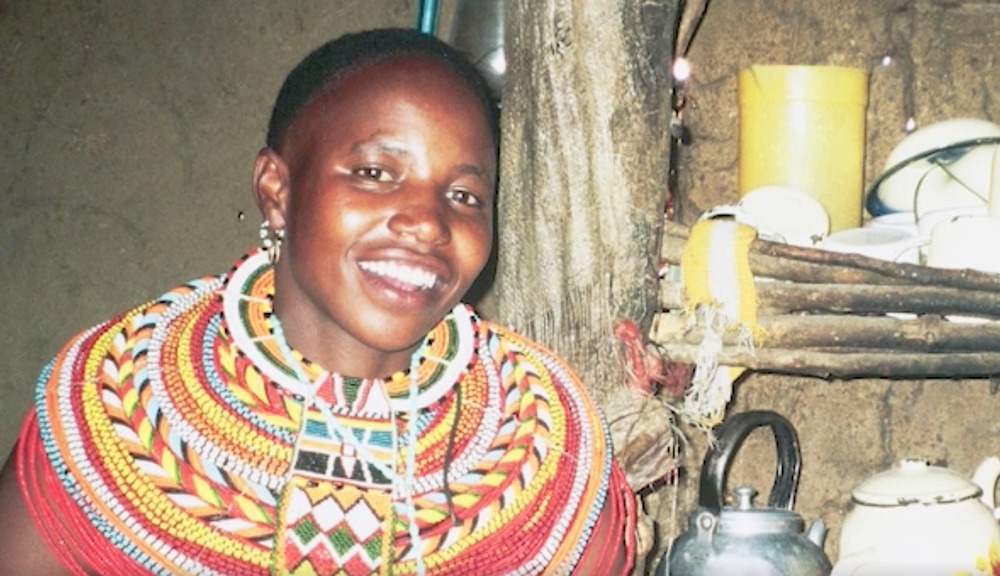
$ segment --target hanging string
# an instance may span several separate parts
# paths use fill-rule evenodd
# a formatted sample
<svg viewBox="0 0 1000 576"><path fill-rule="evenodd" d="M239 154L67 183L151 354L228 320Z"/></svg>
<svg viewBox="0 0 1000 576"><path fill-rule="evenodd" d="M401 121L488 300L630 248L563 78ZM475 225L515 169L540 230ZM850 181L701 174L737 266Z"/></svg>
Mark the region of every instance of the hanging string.
<svg viewBox="0 0 1000 576"><path fill-rule="evenodd" d="M411 400L409 404L407 428L408 442L405 465L405 476L401 487L405 492L405 503L409 517L409 531L412 547L415 552L416 572L418 576L423 576L426 572L426 567L423 556L423 544L417 520L417 512L414 498L416 470L416 447L418 439L418 426L419 410L416 399L419 394L418 372L420 352L429 347L426 337L420 347L414 354L410 370L409 387L409 395ZM394 481L394 485L399 486L398 476Z"/></svg>
<svg viewBox="0 0 1000 576"><path fill-rule="evenodd" d="M692 43L703 21L711 0L702 0L695 13L693 21L687 28L687 33L683 42L679 43L677 53L679 57L686 58ZM681 10L683 11L683 2Z"/></svg>
<svg viewBox="0 0 1000 576"><path fill-rule="evenodd" d="M701 0L693 14L693 20L685 26L683 24L686 2L682 0L679 7L674 34L674 54L670 72L671 84L670 96L672 113L669 123L670 132L668 178L667 186L668 194L665 210L666 219L676 219L677 200L680 195L679 165L680 161L680 147L690 143L690 134L683 121L683 111L687 102L686 85L691 73L691 66L687 59L688 53L707 12L711 0Z"/></svg>
<svg viewBox="0 0 1000 576"><path fill-rule="evenodd" d="M455 520L454 503L454 495L450 485L448 473L452 462L455 445L459 417L462 409L462 386L455 386L454 390L456 403L451 427L449 430L442 472L443 478L444 491L450 516L453 521Z"/></svg>

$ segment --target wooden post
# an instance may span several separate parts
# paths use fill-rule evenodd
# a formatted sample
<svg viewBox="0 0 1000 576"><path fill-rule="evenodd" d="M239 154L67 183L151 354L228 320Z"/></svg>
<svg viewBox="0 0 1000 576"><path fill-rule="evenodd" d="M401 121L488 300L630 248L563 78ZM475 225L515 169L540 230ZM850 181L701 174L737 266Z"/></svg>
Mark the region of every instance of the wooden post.
<svg viewBox="0 0 1000 576"><path fill-rule="evenodd" d="M673 418L666 409L652 410L650 399L627 388L628 372L620 341L612 332L617 319L633 320L645 336L654 313L659 309L657 272L669 170L671 99L670 71L680 0L659 1L619 0L511 0L505 10L505 50L508 67L504 78L497 280L492 296L500 320L549 346L571 363L601 404L612 426L615 449L635 489L670 471L665 455Z"/></svg>

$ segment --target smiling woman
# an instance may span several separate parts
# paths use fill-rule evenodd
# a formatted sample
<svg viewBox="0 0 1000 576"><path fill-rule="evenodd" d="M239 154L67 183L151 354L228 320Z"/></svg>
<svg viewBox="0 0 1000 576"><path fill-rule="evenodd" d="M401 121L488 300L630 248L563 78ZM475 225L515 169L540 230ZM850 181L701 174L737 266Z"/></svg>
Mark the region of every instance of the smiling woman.
<svg viewBox="0 0 1000 576"><path fill-rule="evenodd" d="M471 65L446 44L412 30L379 30L341 37L312 53L290 74L277 98L265 146L255 159L253 179L264 248L245 254L226 274L194 280L79 334L45 367L16 448L0 479L0 552L5 574L269 574L625 574L632 565L634 502L611 452L604 419L570 369L547 349L479 316L460 301L485 266L492 249L497 151L496 109Z"/></svg>
<svg viewBox="0 0 1000 576"><path fill-rule="evenodd" d="M274 148L268 147L259 154L255 174L257 200L267 221L277 229L287 229L286 256L277 263L275 309L287 323L289 339L309 357L351 374L388 374L406 367L416 343L466 292L484 267L491 250L496 154L489 121L474 90L435 57L409 54L386 57L379 62L376 75L368 67L342 73L337 82L310 99L291 123Z"/></svg>

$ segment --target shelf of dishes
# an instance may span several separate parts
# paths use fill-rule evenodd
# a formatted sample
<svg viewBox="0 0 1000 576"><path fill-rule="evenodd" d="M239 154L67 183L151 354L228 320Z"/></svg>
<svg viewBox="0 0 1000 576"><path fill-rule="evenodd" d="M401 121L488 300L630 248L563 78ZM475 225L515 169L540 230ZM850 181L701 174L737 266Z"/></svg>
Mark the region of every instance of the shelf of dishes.
<svg viewBox="0 0 1000 576"><path fill-rule="evenodd" d="M690 249L692 230L676 222L666 222L661 250L660 311L654 318L649 337L666 360L684 364L705 363L707 343L714 364L743 367L759 371L842 378L863 377L908 378L993 378L1000 374L1000 275L971 269L953 270L901 262L892 263L862 255L837 252L755 238L742 249L716 250L706 256ZM727 228L747 226L729 218L700 222L720 239L727 237ZM692 282L711 284L717 296L699 303L692 300ZM729 298L744 308L753 306L752 315L727 314ZM692 258L685 270L695 270L688 279L682 272L685 257ZM715 310L706 316L705 307Z"/></svg>
<svg viewBox="0 0 1000 576"><path fill-rule="evenodd" d="M746 192L736 205L717 207L707 212L704 217L730 216L756 227L761 237L775 241L845 253L853 253L888 261L955 269L967 268L1000 273L1000 250L988 249L1000 245L1000 125L986 120L971 118L954 118L934 123L915 130L902 139L889 154L884 169L863 194L867 217L862 227L832 227L828 209L840 210L836 199L784 186L762 186Z"/></svg>

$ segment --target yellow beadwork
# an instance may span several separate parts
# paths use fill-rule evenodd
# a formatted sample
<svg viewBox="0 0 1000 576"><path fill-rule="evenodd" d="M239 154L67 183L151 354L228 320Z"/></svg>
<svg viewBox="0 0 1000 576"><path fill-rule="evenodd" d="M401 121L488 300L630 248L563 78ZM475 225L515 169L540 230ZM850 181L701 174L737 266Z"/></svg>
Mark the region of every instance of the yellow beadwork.
<svg viewBox="0 0 1000 576"><path fill-rule="evenodd" d="M199 550L196 562L224 573L265 572L285 565L284 551L269 546L281 540L287 509L276 509L294 477L289 470L305 415L300 393L306 384L297 376L289 382L291 373L267 321L273 276L268 267L253 270L241 277L247 282L224 285L215 278L176 289L163 299L136 309L100 329L94 342L56 362L52 394L46 394L47 433L69 466L69 482L79 482L92 511L114 527L113 540L119 536L142 551L131 554L176 571ZM473 316L461 306L454 313L464 324L449 319L435 327L413 373L399 373L385 381L395 411L396 435L416 443L397 447L395 471L408 470L412 500L396 481L365 493L383 498L386 506L379 537L382 538L380 572L415 575L414 546L430 572L473 574L492 568L490 562L572 567L591 530L595 504L605 497L607 471L602 419L569 373L554 372L546 350ZM311 381L326 372L292 353ZM232 309L223 307L234 289L242 299L234 318ZM418 387L419 410L406 408L411 386ZM327 495L326 488L306 487L315 504ZM350 483L332 481L331 499L346 495L339 488ZM183 547L183 551L160 545L157 535ZM77 447L84 442L93 450L81 456ZM81 422L60 414L78 410ZM303 440L298 448L322 447ZM343 427L356 422L335 416ZM468 356L447 357L459 348ZM416 452L414 470L406 458ZM259 267L252 255L246 266Z"/></svg>

